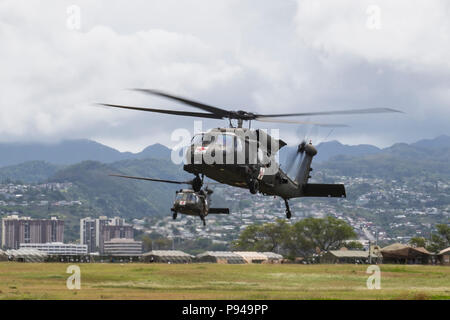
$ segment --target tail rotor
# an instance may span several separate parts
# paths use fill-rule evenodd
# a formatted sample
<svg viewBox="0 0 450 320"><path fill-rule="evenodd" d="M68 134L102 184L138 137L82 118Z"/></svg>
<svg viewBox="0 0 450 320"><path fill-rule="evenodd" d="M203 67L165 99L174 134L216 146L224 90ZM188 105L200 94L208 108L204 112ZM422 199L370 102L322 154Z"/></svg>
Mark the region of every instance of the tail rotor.
<svg viewBox="0 0 450 320"><path fill-rule="evenodd" d="M297 173L299 167L299 163L301 163L302 162L305 150L306 142L304 139L293 152L287 156L286 169L286 173L294 177L298 174Z"/></svg>

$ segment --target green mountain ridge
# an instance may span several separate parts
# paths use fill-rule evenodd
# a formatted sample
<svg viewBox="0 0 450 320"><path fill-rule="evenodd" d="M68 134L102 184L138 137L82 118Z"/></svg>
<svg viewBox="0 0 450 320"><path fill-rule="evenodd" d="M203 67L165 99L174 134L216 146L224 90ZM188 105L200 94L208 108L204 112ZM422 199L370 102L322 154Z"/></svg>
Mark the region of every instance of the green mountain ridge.
<svg viewBox="0 0 450 320"><path fill-rule="evenodd" d="M140 181L109 176L114 173L147 176L168 179L179 179L182 174L180 168L164 160L152 159L127 160L109 164L91 161L86 161L65 168L59 171L47 181L52 182L71 182L74 186L66 196L66 200L81 200L88 204L97 215L105 215L112 216L119 215L125 218L140 218L148 216L156 216L170 213L169 209L173 199L174 193L177 187L173 185L154 182Z"/></svg>
<svg viewBox="0 0 450 320"><path fill-rule="evenodd" d="M441 148L432 150L415 148L408 145L399 144L392 147L381 153L371 155L359 156L348 156L342 155L334 157L325 162L315 165L314 168L318 170L323 170L338 175L368 177L376 177L384 179L400 179L403 177L409 177L432 176L444 178L450 178L450 148Z"/></svg>
<svg viewBox="0 0 450 320"><path fill-rule="evenodd" d="M15 181L21 181L25 183L37 183L46 181L52 176L56 174L56 173L65 166L61 165L57 165L44 161L40 161L36 160L26 162L16 165L0 168L0 182Z"/></svg>
<svg viewBox="0 0 450 320"><path fill-rule="evenodd" d="M186 180L193 177L182 170L182 166L173 164L170 160L150 158L129 159L108 163L93 161L85 161L71 165L56 165L42 161L32 161L13 166L0 168L0 180L4 183L10 181L19 181L30 184L50 182L68 182L73 185L64 191L45 191L46 197L50 202L61 201L79 201L82 205L64 206L46 206L30 205L24 208L20 204L4 207L4 214L16 211L21 214L36 217L47 217L51 215L58 215L66 221L67 239L75 240L79 227L79 219L88 216L97 217L101 215L114 216L121 216L129 221L134 218L170 216L170 208L173 202L175 191L185 186L127 179L108 176L113 173L176 180ZM419 185L424 178L433 181L450 179L450 147L430 144L426 148L421 144L412 145L404 144L396 144L375 154L355 156L341 155L335 156L322 163L313 163L313 181L333 183L333 176L369 177L383 179L387 181L393 180L412 179ZM225 206L234 207L236 203L227 203L218 192L214 194L213 203L217 206ZM349 188L349 198L355 197L356 191ZM37 192L29 201L39 201Z"/></svg>
<svg viewBox="0 0 450 320"><path fill-rule="evenodd" d="M147 147L140 152L136 153L128 152L121 152L115 149L92 140L84 139L66 140L55 143L0 143L0 167L10 166L37 160L59 165L69 165L88 160L110 163L126 159L161 158L168 159L172 150L160 144L154 144Z"/></svg>

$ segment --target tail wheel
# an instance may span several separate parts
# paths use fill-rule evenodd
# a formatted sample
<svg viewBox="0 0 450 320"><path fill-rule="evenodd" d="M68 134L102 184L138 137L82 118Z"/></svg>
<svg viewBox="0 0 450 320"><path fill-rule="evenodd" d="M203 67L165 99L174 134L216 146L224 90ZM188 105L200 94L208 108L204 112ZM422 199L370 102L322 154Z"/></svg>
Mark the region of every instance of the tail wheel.
<svg viewBox="0 0 450 320"><path fill-rule="evenodd" d="M174 212L173 215L173 220L176 220L177 216L177 212Z"/></svg>

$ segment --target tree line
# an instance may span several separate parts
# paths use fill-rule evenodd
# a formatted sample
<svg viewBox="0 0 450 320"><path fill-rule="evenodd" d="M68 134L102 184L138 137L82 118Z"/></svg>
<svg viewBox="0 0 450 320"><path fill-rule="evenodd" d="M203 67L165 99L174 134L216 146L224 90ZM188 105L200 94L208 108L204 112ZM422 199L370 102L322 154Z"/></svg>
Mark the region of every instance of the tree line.
<svg viewBox="0 0 450 320"><path fill-rule="evenodd" d="M235 250L269 252L277 252L289 258L302 257L309 257L316 253L341 248L344 246L350 249L363 249L362 243L348 240L357 238L357 235L351 226L344 221L333 217L327 217L325 218L305 218L293 224L288 223L282 219L277 219L274 223L258 224L248 226L240 235L238 239L231 244Z"/></svg>
<svg viewBox="0 0 450 320"><path fill-rule="evenodd" d="M410 245L414 247L421 247L425 248L429 251L435 253L439 252L439 251L450 247L450 226L446 224L436 224L436 232L431 234L430 238L426 239L425 237L413 237L409 242Z"/></svg>

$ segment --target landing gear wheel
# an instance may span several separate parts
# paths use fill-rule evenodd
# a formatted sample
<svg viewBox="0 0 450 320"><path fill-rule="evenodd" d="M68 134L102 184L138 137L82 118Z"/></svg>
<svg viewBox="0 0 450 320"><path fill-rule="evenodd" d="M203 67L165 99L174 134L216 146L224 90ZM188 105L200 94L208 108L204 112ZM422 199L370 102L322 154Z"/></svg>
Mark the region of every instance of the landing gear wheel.
<svg viewBox="0 0 450 320"><path fill-rule="evenodd" d="M286 200L288 199L284 199L286 208L286 218L289 219L291 218L291 213L288 201Z"/></svg>
<svg viewBox="0 0 450 320"><path fill-rule="evenodd" d="M177 212L174 212L172 218L173 216L173 220L176 220L177 216Z"/></svg>
<svg viewBox="0 0 450 320"><path fill-rule="evenodd" d="M203 183L201 178L197 175L194 179L192 183L193 190L196 192L199 192L201 190Z"/></svg>
<svg viewBox="0 0 450 320"><path fill-rule="evenodd" d="M204 216L200 216L201 219L203 223L203 226L207 226L206 225L205 217Z"/></svg>
<svg viewBox="0 0 450 320"><path fill-rule="evenodd" d="M290 210L286 210L286 217L287 219L291 219L291 214Z"/></svg>
<svg viewBox="0 0 450 320"><path fill-rule="evenodd" d="M259 188L259 181L256 179L252 179L251 181L250 179L249 185L249 189L251 194L256 194L258 192Z"/></svg>

